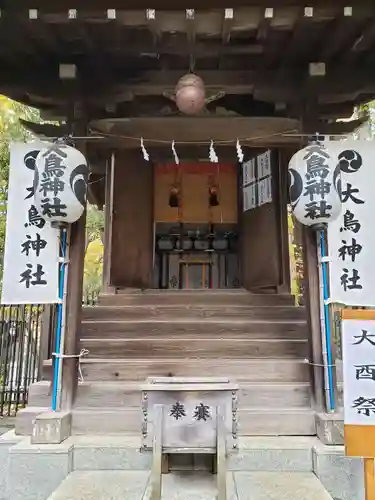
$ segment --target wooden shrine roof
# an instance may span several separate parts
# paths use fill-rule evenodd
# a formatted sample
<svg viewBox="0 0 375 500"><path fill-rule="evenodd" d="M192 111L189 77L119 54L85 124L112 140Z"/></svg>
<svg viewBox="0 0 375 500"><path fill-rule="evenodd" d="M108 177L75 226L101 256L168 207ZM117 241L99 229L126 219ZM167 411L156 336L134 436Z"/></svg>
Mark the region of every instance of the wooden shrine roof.
<svg viewBox="0 0 375 500"><path fill-rule="evenodd" d="M155 0L155 9L146 9L146 1L62 0L3 0L0 21L0 92L25 103L41 108L47 118L66 117L73 101L83 101L90 120L136 117L173 117L179 114L171 97L178 79L191 69L204 79L208 95L218 97L208 104L206 113L216 116L244 116L295 119L303 117L311 131L319 131L318 118L328 124L338 118L350 118L355 104L366 102L375 97L375 12L373 2L357 0L350 6L348 1L310 0L307 6L298 0L239 0L234 2L237 7L227 8L223 0L204 0L190 2L192 8L178 10L179 1ZM59 72L60 64L76 66L76 78L61 78Z"/></svg>

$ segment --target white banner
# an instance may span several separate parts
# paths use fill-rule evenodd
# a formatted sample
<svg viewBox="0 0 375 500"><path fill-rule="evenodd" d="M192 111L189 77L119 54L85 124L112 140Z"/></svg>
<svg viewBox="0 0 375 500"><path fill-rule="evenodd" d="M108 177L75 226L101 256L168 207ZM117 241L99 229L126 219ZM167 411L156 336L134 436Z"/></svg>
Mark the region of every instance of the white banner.
<svg viewBox="0 0 375 500"><path fill-rule="evenodd" d="M348 320L344 319L342 325L343 367L344 397L344 423L347 425L375 425L375 322L370 320Z"/></svg>
<svg viewBox="0 0 375 500"><path fill-rule="evenodd" d="M35 158L41 148L45 148L48 144L40 142L34 142L29 144L19 143L10 144L10 165L7 212L2 299L2 304L32 304L53 303L58 301L59 231L51 227L50 223L41 218L34 204L34 178Z"/></svg>
<svg viewBox="0 0 375 500"><path fill-rule="evenodd" d="M374 228L375 214L375 197L374 193L375 179L375 143L368 141L344 141L342 142L333 142L326 144L330 151L334 151L341 168L342 211L340 217L328 225L328 238L330 265L329 269L330 277L330 301L353 306L375 306L375 267L374 263L375 251L375 232Z"/></svg>

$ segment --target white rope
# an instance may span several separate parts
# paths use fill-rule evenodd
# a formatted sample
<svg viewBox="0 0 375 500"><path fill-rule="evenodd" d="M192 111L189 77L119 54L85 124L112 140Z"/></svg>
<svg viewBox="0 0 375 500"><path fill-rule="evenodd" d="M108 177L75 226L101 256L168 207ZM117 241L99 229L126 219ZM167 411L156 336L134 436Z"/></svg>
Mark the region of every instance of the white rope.
<svg viewBox="0 0 375 500"><path fill-rule="evenodd" d="M327 366L328 367L336 367L336 364L327 365L310 362L308 359L304 359L304 363L309 364L311 366L321 367L323 368Z"/></svg>
<svg viewBox="0 0 375 500"><path fill-rule="evenodd" d="M89 354L89 350L87 349L81 349L80 353L78 354L64 354L52 353L52 354L55 358L64 359L68 359L77 358L78 360L78 368L80 380L83 384L84 380L84 379L81 367L81 359Z"/></svg>

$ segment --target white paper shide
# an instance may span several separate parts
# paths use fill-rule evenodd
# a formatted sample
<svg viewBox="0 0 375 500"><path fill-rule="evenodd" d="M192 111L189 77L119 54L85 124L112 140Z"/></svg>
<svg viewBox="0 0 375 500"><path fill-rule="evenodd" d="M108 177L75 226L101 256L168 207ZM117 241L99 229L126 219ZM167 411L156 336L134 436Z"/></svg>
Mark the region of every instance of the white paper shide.
<svg viewBox="0 0 375 500"><path fill-rule="evenodd" d="M4 304L32 304L53 303L58 301L58 270L59 248L59 232L50 225L41 215L35 206L34 199L34 180L35 160L40 150L48 146L46 143L34 142L29 144L15 143L10 146L10 166L7 213L2 302Z"/></svg>
<svg viewBox="0 0 375 500"><path fill-rule="evenodd" d="M369 141L344 141L330 145L330 149L335 151L337 162L341 170L341 187L342 209L340 217L328 225L328 236L330 267L330 281L331 301L356 306L375 306L375 267L374 263L375 241L374 221L375 215L375 198L374 194L375 176L374 162L375 150L373 143Z"/></svg>
<svg viewBox="0 0 375 500"><path fill-rule="evenodd" d="M347 425L375 425L375 321L367 320L343 320L342 327L343 361L344 391L344 423Z"/></svg>

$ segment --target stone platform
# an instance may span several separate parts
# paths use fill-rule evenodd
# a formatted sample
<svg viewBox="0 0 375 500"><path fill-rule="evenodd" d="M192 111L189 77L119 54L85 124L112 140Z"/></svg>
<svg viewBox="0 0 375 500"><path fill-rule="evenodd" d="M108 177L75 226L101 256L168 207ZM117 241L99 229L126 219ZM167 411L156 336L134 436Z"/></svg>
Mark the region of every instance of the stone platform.
<svg viewBox="0 0 375 500"><path fill-rule="evenodd" d="M230 472L228 476L228 500L333 500L313 473L241 472ZM148 473L137 471L96 471L94 472L73 472L49 498L48 500L113 500L149 500L148 479ZM163 489L162 496L163 500L216 500L216 494L215 477L206 473L181 472L168 474L163 477Z"/></svg>
<svg viewBox="0 0 375 500"><path fill-rule="evenodd" d="M0 437L0 500L94 500L101 498L108 500L126 499L147 500L147 487L151 464L151 454L140 452L141 436L90 436L72 437L59 445L32 445L29 438L15 436L14 432L9 432ZM362 460L345 458L343 447L325 446L316 438L273 437L269 438L240 438L238 451L228 457L229 500L262 500L269 499L308 500L364 500ZM176 466L172 473L163 475L164 498L170 500L194 499L199 500L213 499L215 494L215 476L202 472L200 463L195 463L193 471L186 472L186 463L180 467ZM130 489L128 494L124 494L126 488Z"/></svg>

